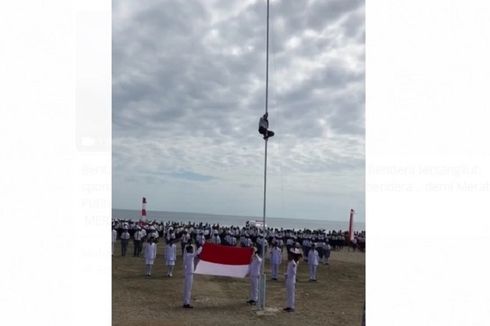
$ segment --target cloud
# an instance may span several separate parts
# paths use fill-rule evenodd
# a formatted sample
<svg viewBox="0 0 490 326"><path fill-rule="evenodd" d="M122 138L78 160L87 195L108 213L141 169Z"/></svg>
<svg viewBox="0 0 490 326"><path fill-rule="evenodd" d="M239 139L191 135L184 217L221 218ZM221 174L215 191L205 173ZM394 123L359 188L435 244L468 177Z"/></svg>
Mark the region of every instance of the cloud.
<svg viewBox="0 0 490 326"><path fill-rule="evenodd" d="M255 200L257 189L262 182L264 145L257 131L258 118L264 111L265 93L265 1L143 1L115 0L113 6L113 180L120 189L114 192L114 206L124 208L128 198L152 189L156 198L170 186L176 194L185 192L187 196L219 195L233 214L249 215L248 205L241 205L242 200ZM348 202L353 188L358 194L364 191L364 7L363 1L271 1L269 110L271 127L277 134L269 143L269 169L272 178L281 174L289 179L291 191L307 193L313 183L317 192L344 194L343 201ZM306 205L291 197L287 207L277 209L275 216L293 217L288 214ZM216 209L204 200L194 208L205 212ZM322 216L320 204L318 210L308 209L313 218ZM205 192L194 194L187 189L191 184ZM168 210L168 202L155 203L159 209ZM341 176L332 190L333 175ZM175 210L180 210L179 199L174 199Z"/></svg>

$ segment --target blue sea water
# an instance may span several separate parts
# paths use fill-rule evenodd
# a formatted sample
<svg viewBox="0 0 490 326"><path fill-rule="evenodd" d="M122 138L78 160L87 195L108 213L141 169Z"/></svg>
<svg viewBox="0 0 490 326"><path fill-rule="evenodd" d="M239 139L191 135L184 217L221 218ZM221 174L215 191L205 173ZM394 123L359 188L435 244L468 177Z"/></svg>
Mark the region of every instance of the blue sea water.
<svg viewBox="0 0 490 326"><path fill-rule="evenodd" d="M147 218L150 220L184 222L200 222L212 224L219 224L225 226L244 226L247 220L262 220L262 217L222 215L199 213L176 212L158 211L149 211ZM268 227L291 229L307 229L344 230L348 230L348 217L343 221L316 220L310 219L298 219L271 217L266 217L266 223ZM136 222L140 217L140 211L136 210L116 209L112 209L112 217L120 219L131 219ZM365 224L361 222L354 222L354 231L360 231L365 230Z"/></svg>

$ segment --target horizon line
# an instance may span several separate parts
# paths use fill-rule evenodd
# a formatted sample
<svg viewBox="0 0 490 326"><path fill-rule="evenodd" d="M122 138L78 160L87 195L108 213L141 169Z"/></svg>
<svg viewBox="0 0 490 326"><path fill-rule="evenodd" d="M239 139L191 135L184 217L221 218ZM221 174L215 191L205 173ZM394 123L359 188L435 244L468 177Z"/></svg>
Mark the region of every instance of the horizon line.
<svg viewBox="0 0 490 326"><path fill-rule="evenodd" d="M199 214L219 216L224 216L245 217L249 217L257 220L258 221L262 221L263 219L262 217L246 215L223 214L212 213L196 212L171 211L153 210L151 211L157 212L167 212L171 213L190 214ZM331 220L327 219L323 220L324 219L305 218L283 217L278 217L270 216L265 218L271 218L277 219L300 220L322 221L339 222L344 222L344 220ZM120 210L137 211L141 211L138 209L116 208L113 207L112 210ZM364 223L365 225L365 220L359 221L354 220L354 223ZM350 218L346 218L347 224ZM146 213L151 212L148 209Z"/></svg>

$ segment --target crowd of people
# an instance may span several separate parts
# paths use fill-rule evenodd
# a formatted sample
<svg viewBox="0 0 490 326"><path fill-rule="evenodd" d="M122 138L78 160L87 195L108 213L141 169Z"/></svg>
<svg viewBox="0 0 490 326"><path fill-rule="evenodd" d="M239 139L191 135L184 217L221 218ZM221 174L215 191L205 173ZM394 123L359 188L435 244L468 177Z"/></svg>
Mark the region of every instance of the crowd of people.
<svg viewBox="0 0 490 326"><path fill-rule="evenodd" d="M150 278L157 251L157 243L164 242L164 250L165 264L167 268L167 277L173 277L173 270L178 257L177 252L177 244L184 264L184 308L192 308L190 301L194 268L196 260L205 242L229 246L254 247L254 252L249 269L250 287L250 297L247 303L253 305L257 304L259 278L264 257L269 258L270 263L271 279L276 282L279 277L279 268L285 250L288 261L285 275L287 294L287 306L284 310L290 312L294 311L294 297L297 265L301 257L308 265L309 281L316 282L317 278L317 268L319 264L328 265L331 251L342 250L346 247L350 250L365 252L365 231L355 232L353 238L349 239L349 232L319 229L315 230L304 229L260 228L255 225L235 226L223 226L216 224L187 222L157 221L146 222L129 220L113 219L112 224L112 252L114 256L115 242L120 239L122 257L127 255L130 239L133 243L133 256L139 257L143 251L145 262L145 276Z"/></svg>

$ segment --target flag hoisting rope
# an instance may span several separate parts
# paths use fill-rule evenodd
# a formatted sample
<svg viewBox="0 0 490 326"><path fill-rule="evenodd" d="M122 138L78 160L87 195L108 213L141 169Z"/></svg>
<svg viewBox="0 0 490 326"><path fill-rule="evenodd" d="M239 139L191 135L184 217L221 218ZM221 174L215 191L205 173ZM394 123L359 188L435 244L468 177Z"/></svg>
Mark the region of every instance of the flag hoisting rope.
<svg viewBox="0 0 490 326"><path fill-rule="evenodd" d="M257 305L260 310L265 309L265 294L266 286L265 263L265 252L266 230L266 199L267 165L267 150L268 138L275 134L272 132L268 131L268 123L267 119L268 115L268 76L269 54L269 0L267 0L266 39L266 74L265 97L265 114L264 116L267 122L267 129L264 134L265 145L264 166L264 187L263 210L263 223L261 252L262 262L261 271L262 269L259 285L259 296ZM260 126L259 129L260 132Z"/></svg>

